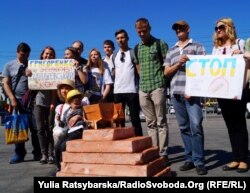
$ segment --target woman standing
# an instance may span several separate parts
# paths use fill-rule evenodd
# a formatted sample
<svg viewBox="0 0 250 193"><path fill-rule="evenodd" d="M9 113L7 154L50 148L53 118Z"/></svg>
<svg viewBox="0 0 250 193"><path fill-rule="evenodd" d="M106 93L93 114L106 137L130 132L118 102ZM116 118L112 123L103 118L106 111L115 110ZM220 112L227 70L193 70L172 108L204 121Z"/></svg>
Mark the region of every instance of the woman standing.
<svg viewBox="0 0 250 193"><path fill-rule="evenodd" d="M239 173L247 172L249 168L248 163L248 134L245 116L246 105L245 92L245 87L243 90L243 96L241 100L231 99L217 99L222 111L222 114L228 130L233 156L232 162L229 163L222 168L224 171L235 170ZM244 54L244 40L237 38L236 30L232 18L222 18L216 22L214 37L214 45L212 53L214 55L227 55Z"/></svg>
<svg viewBox="0 0 250 193"><path fill-rule="evenodd" d="M88 83L89 95L89 100L91 104L103 102L105 101L110 91L110 87L113 82L107 63L106 63L102 60L100 52L96 49L92 49L89 54L89 57L88 62L85 68L84 69L86 73L88 76Z"/></svg>
<svg viewBox="0 0 250 193"><path fill-rule="evenodd" d="M49 118L54 111L55 109L56 91L54 90L40 90L37 94L35 100L34 112L38 133L38 138L41 150L42 157L40 161L40 163L45 164L47 163L52 164L54 163L54 145L52 131L52 127L50 127L50 125ZM48 46L43 49L39 59L44 60L51 59L55 59L56 56L55 51L52 47Z"/></svg>
<svg viewBox="0 0 250 193"><path fill-rule="evenodd" d="M83 92L84 94L87 81L87 75L84 73L83 68L83 63L82 65L80 61L80 57L79 53L76 48L72 47L67 47L64 52L64 58L67 59L74 59L75 76L74 85L75 83L75 88L79 90L82 94Z"/></svg>

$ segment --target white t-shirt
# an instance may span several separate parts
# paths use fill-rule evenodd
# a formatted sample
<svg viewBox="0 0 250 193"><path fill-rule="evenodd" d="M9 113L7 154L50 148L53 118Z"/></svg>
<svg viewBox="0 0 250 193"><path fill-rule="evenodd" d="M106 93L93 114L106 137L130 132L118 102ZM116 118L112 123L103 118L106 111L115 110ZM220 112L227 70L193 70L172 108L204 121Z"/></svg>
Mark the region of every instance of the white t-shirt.
<svg viewBox="0 0 250 193"><path fill-rule="evenodd" d="M113 53L110 57L110 58L105 57L103 60L106 62L110 71L111 73L114 67L113 60L112 62Z"/></svg>
<svg viewBox="0 0 250 193"><path fill-rule="evenodd" d="M137 93L137 87L135 81L135 66L132 62L129 50L123 53L125 54L124 58L124 62L123 62L120 60L121 56L121 51L119 50L114 60L115 68L115 73L114 90L114 94L123 93Z"/></svg>
<svg viewBox="0 0 250 193"><path fill-rule="evenodd" d="M104 85L109 84L113 84L113 81L109 70L107 66L108 65L104 65L104 75L100 74L99 69L96 67L91 67L90 71L92 76L90 77L88 77L89 85L89 89L91 93L96 95L101 96L104 90Z"/></svg>
<svg viewBox="0 0 250 193"><path fill-rule="evenodd" d="M223 53L226 55L232 55L233 51L235 50L239 50L243 53L244 53L244 49L245 41L242 39L237 39L236 42L237 43L231 46L223 47L213 47L212 54L213 55L223 55ZM225 47L225 51L224 49Z"/></svg>

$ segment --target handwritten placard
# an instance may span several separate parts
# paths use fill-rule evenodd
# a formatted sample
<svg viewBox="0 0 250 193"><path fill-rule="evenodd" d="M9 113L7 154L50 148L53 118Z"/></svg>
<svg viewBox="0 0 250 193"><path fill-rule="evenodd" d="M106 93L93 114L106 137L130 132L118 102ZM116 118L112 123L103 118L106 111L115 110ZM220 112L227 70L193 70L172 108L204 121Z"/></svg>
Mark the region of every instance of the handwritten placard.
<svg viewBox="0 0 250 193"><path fill-rule="evenodd" d="M52 59L50 60L29 60L28 67L28 69L32 71L32 76L28 78L28 85L29 89L34 90L47 90L56 89L58 83L65 79L69 79L74 80L75 76L75 71L73 67L73 60L71 59Z"/></svg>
<svg viewBox="0 0 250 193"><path fill-rule="evenodd" d="M243 84L245 69L245 62L242 55L229 56L227 55L188 55L190 60L186 64L186 88L185 93L190 96L196 96L214 98L225 98L232 99L236 97L237 99L241 99L242 94Z"/></svg>

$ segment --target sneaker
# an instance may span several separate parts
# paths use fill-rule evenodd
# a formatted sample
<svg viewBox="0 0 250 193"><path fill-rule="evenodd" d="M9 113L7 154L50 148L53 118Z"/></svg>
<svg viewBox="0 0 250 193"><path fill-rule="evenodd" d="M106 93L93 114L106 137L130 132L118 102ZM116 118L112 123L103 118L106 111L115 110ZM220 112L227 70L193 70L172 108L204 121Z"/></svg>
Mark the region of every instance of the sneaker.
<svg viewBox="0 0 250 193"><path fill-rule="evenodd" d="M193 163L193 162L188 161L183 164L185 165L180 166L179 170L182 171L186 171L194 168L195 167Z"/></svg>
<svg viewBox="0 0 250 193"><path fill-rule="evenodd" d="M196 167L196 171L198 175L206 175L207 174L207 170L204 165L197 165Z"/></svg>
<svg viewBox="0 0 250 193"><path fill-rule="evenodd" d="M48 164L54 164L54 157L53 156L49 156L47 160Z"/></svg>
<svg viewBox="0 0 250 193"><path fill-rule="evenodd" d="M42 159L41 157L40 162L42 164L46 164L47 162L47 156L46 155L42 155Z"/></svg>
<svg viewBox="0 0 250 193"><path fill-rule="evenodd" d="M10 159L9 163L12 164L16 164L24 161L24 156L20 156L16 154L17 155L15 155Z"/></svg>

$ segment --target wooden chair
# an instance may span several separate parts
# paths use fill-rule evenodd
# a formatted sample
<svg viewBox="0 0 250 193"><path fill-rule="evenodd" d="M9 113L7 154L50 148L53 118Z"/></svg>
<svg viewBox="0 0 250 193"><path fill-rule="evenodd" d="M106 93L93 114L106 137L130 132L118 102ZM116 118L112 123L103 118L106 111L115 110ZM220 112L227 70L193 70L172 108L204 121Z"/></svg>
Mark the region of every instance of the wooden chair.
<svg viewBox="0 0 250 193"><path fill-rule="evenodd" d="M114 103L98 103L100 104L95 104L83 106L83 110L85 115L85 119L89 122L90 122L94 130L95 129L106 127L106 126L108 123L111 128L115 127L113 125Z"/></svg>
<svg viewBox="0 0 250 193"><path fill-rule="evenodd" d="M116 127L121 127L121 122L124 121L125 121L125 115L124 110L122 106L122 103L116 103L118 104L114 104L114 108L113 119L115 124L116 122Z"/></svg>

